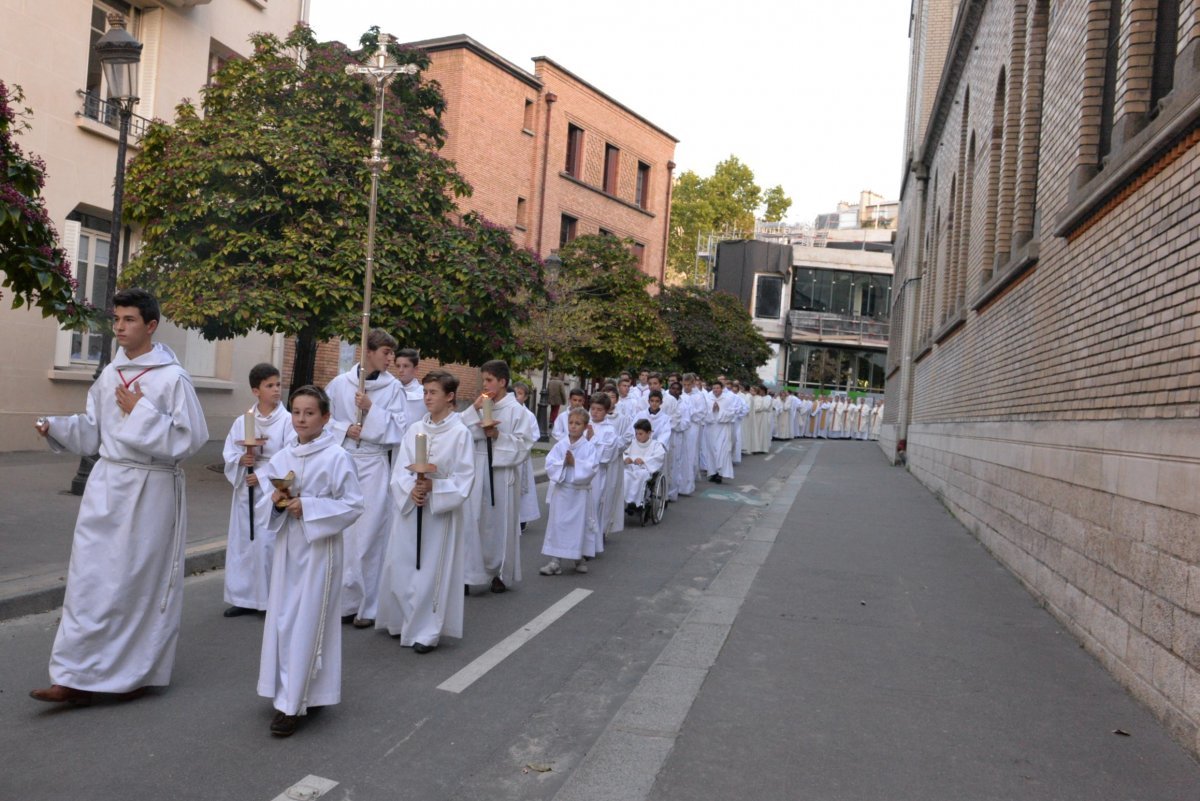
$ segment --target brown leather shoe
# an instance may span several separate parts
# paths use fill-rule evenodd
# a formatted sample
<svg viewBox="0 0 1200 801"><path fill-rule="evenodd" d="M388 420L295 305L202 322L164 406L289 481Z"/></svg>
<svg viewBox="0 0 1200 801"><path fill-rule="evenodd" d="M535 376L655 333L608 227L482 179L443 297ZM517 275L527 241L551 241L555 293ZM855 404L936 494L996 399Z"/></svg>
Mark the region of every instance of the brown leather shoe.
<svg viewBox="0 0 1200 801"><path fill-rule="evenodd" d="M61 703L65 702L80 706L87 706L91 704L93 699L93 692L80 690L62 685L53 684L48 688L31 690L30 697L40 701L54 703Z"/></svg>
<svg viewBox="0 0 1200 801"><path fill-rule="evenodd" d="M492 579L490 590L494 593L501 593L506 592L508 588L499 576L497 576Z"/></svg>
<svg viewBox="0 0 1200 801"><path fill-rule="evenodd" d="M375 623L374 619L356 618L353 620L353 627L357 629L369 628L374 627Z"/></svg>

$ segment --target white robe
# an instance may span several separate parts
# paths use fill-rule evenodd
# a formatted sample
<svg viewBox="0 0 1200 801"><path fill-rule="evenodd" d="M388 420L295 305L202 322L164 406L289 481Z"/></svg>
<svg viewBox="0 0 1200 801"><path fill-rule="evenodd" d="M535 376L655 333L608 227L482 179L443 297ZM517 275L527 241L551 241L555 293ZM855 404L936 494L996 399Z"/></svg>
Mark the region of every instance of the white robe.
<svg viewBox="0 0 1200 801"><path fill-rule="evenodd" d="M363 513L344 533L345 552L341 614L373 621L377 613L380 574L389 530L392 505L387 498L390 477L389 451L399 443L408 425L406 396L398 379L386 371L365 382L365 390L373 405L363 419L360 442L346 437L346 430L358 420L358 409L355 404L359 365L335 377L326 388L331 403L332 419L327 427L338 442L352 458L365 502Z"/></svg>
<svg viewBox="0 0 1200 801"><path fill-rule="evenodd" d="M772 430L776 415L773 405L775 401L769 395L759 395L753 399L758 407L759 415L757 425L756 437L757 453L764 454L769 452L772 435Z"/></svg>
<svg viewBox="0 0 1200 801"><path fill-rule="evenodd" d="M122 348L89 389L84 414L49 418L49 446L56 452L68 451L80 455L100 454L85 487L74 532L63 607L49 665L52 682L81 690L120 693L143 687L169 685L180 626L186 534L186 499L181 461L196 452L209 439L206 422L190 378L168 346L156 343L149 352L129 360ZM117 405L114 392L125 381L137 385L144 396L127 416Z"/></svg>
<svg viewBox="0 0 1200 801"><path fill-rule="evenodd" d="M590 518L587 535L584 541L583 555L593 557L604 550L605 523L611 515L610 508L605 502L611 491L610 478L615 469L620 470L618 458L621 448L615 426L607 419L600 423L592 423L593 433L590 441L596 451L597 467L592 481L590 493Z"/></svg>
<svg viewBox="0 0 1200 801"><path fill-rule="evenodd" d="M874 408L871 417L870 434L869 436L871 440L878 440L880 435L880 430L883 417L883 413L885 404L882 403Z"/></svg>
<svg viewBox="0 0 1200 801"><path fill-rule="evenodd" d="M693 389L691 393L682 396L685 402L681 413L689 416L690 426L685 432L685 463L681 468L681 483L679 489L680 494L691 495L695 490L695 484L698 471L704 467L704 439L703 434L706 418L706 394L698 389Z"/></svg>
<svg viewBox="0 0 1200 801"><path fill-rule="evenodd" d="M858 438L858 431L860 419L861 406L857 404L848 404L846 412L846 432L848 437Z"/></svg>
<svg viewBox="0 0 1200 801"><path fill-rule="evenodd" d="M245 418L239 415L234 421L226 438L223 450L224 473L233 488L225 562L224 601L234 606L262 611L266 610L275 533L268 527L265 507L255 506L254 539L250 539L250 488L246 483L248 469L239 463L246 453L245 447L237 443L245 440ZM271 414L265 417L259 412L257 402L251 410L255 415L255 436L268 440L256 450L255 472L263 467L294 435L290 414L282 403L278 404ZM271 494L272 489L263 477L262 484L254 489L254 500L264 493Z"/></svg>
<svg viewBox="0 0 1200 801"><path fill-rule="evenodd" d="M608 464L608 473L605 484L605 496L603 500L604 505L601 520L604 524L603 535L619 533L625 529L625 518L622 500L624 493L624 473L619 456L634 440L633 419L610 414L609 419L615 429L617 440L617 452ZM597 550L603 551L603 536Z"/></svg>
<svg viewBox="0 0 1200 801"><path fill-rule="evenodd" d="M839 400L833 407L833 415L830 430L833 438L844 438L846 435L846 420L847 404L843 401Z"/></svg>
<svg viewBox="0 0 1200 801"><path fill-rule="evenodd" d="M737 396L746 404L747 412L740 422L740 452L752 454L759 452L758 434L761 411L758 401L758 396L754 395L743 396L740 392Z"/></svg>
<svg viewBox="0 0 1200 801"><path fill-rule="evenodd" d="M705 436L706 455L709 476L719 475L723 478L733 478L732 453L731 442L733 438L733 430L736 426L737 402L732 393L722 392L719 398L711 394L706 413ZM713 402L718 406L717 412L712 410Z"/></svg>
<svg viewBox="0 0 1200 801"><path fill-rule="evenodd" d="M672 422L672 431L669 448L670 458L670 470L668 496L669 500L676 501L681 493L687 493L694 490L695 464L688 461L687 440L691 427L690 404L685 402L685 396L680 396L677 408L678 413Z"/></svg>
<svg viewBox="0 0 1200 801"><path fill-rule="evenodd" d="M414 423L423 419L427 413L424 403L424 387L419 379L415 378L406 385L398 380L400 390L403 395L406 417L406 426L410 426Z"/></svg>
<svg viewBox="0 0 1200 801"><path fill-rule="evenodd" d="M536 482L534 474L532 455L531 451L520 467L521 496L520 501L519 523L524 524L541 518L540 506L537 497ZM523 407L528 416L534 442L540 439L541 434L536 417L527 407Z"/></svg>
<svg viewBox="0 0 1200 801"><path fill-rule="evenodd" d="M499 424L498 435L492 442L493 452L494 506L491 501L493 487L489 480L486 438L481 427L482 411L471 407L463 411L460 416L471 432L474 441L476 478L466 510L465 584L488 584L497 575L507 586L521 580L520 550L519 545L520 465L529 455L534 439L530 418L512 393L506 393L503 399L494 404L494 418Z"/></svg>
<svg viewBox="0 0 1200 801"><path fill-rule="evenodd" d="M730 395L734 405L734 423L731 435L731 460L734 465L740 464L744 449L742 424L750 411L750 407L742 393L735 393L727 389L722 393Z"/></svg>
<svg viewBox="0 0 1200 801"><path fill-rule="evenodd" d="M828 438L829 432L829 427L832 421L834 405L828 401L821 401L814 409L814 415L816 419L814 425L814 436L824 438Z"/></svg>
<svg viewBox="0 0 1200 801"><path fill-rule="evenodd" d="M547 494L548 512L542 552L545 556L578 560L582 558L591 532L595 530L596 525L591 502L591 486L598 469L597 451L592 442L582 436L572 444L568 438L556 443L546 458L546 470L549 483ZM565 456L568 451L574 454L574 465L565 465Z"/></svg>
<svg viewBox="0 0 1200 801"><path fill-rule="evenodd" d="M341 632L339 606L343 553L342 532L362 514L364 503L352 458L339 446L340 436L327 429L306 444L295 442L277 453L261 472L267 480L295 473L291 495L302 499L302 519L276 510L265 492L259 501L276 536L267 613L264 625L257 694L273 699L275 709L289 715L304 714L309 706L326 706L340 702L341 678Z"/></svg>
<svg viewBox="0 0 1200 801"><path fill-rule="evenodd" d="M432 423L428 414L410 425L399 447L390 482L391 502L395 505L383 568L376 628L401 635L401 646L411 646L415 641L428 646L438 646L441 636L462 638L463 612L465 505L476 479L473 438L457 414L451 414L439 423ZM427 460L437 467L422 515L421 568L416 568L416 509L410 497L417 476L406 468L415 461L415 435L422 433L427 437Z"/></svg>
<svg viewBox="0 0 1200 801"><path fill-rule="evenodd" d="M653 474L662 469L666 460L667 453L661 442L650 437L646 443L635 441L625 450L623 462L625 485L624 500L626 504L634 504L639 507L643 506L646 483ZM624 459L636 460L641 459L643 464L624 463Z"/></svg>

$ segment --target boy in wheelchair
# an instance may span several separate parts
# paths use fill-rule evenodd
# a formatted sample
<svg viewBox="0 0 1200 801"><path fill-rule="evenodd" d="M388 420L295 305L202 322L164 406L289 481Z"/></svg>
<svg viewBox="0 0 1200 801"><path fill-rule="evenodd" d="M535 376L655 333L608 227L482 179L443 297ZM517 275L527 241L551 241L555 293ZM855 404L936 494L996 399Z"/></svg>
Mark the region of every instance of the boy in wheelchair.
<svg viewBox="0 0 1200 801"><path fill-rule="evenodd" d="M624 493L627 512L631 513L644 506L647 482L663 467L666 457L666 451L663 445L651 436L652 426L648 420L642 419L634 423L635 439L626 450L623 461L625 474Z"/></svg>

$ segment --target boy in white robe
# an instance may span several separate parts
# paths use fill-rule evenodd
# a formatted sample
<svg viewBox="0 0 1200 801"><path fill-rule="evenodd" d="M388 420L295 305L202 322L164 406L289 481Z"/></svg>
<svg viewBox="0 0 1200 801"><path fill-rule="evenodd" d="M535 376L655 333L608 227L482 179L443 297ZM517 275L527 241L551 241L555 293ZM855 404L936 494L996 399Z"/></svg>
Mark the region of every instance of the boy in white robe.
<svg viewBox="0 0 1200 801"><path fill-rule="evenodd" d="M521 493L519 519L521 533L525 531L527 523L541 518L540 507L538 502L531 450L520 467L520 477ZM534 442L540 440L541 433L536 416L528 407L527 402L531 390L526 384L519 382L513 385L513 393L528 417Z"/></svg>
<svg viewBox="0 0 1200 801"><path fill-rule="evenodd" d="M332 418L329 428L334 437L352 458L364 497L368 500L362 515L344 532L345 550L341 615L345 620L362 629L373 627L377 609L380 574L389 528L392 504L387 503L390 476L389 453L401 440L407 425L407 398L398 379L386 370L393 363L396 340L384 330L373 329L368 336L365 358L367 375L363 392L358 391L361 363L334 378L326 388L330 399Z"/></svg>
<svg viewBox="0 0 1200 801"><path fill-rule="evenodd" d="M463 629L464 539L465 529L464 508L475 481L474 444L470 433L455 411L459 381L448 372L437 370L423 376L423 403L429 413L410 425L398 449L391 480L391 500L397 507L393 515L383 570L376 627L400 636L400 646L411 647L415 653L426 654L438 646L442 637L461 638ZM416 462L416 436L425 436L426 462L436 466L436 472L419 479L408 467ZM418 569L417 524L418 508L421 516L421 549Z"/></svg>
<svg viewBox="0 0 1200 801"><path fill-rule="evenodd" d="M557 417L553 426L551 436L554 443L564 440L568 437L568 419L565 413ZM585 407L586 394L581 388L573 388L569 391L568 400L568 410L578 408L586 412L589 410Z"/></svg>
<svg viewBox="0 0 1200 801"><path fill-rule="evenodd" d="M624 497L626 513L632 513L635 509L643 507L646 483L652 475L662 469L666 461L667 453L661 442L653 437L652 425L648 420L642 419L635 422L635 440L625 452L623 460L625 476L625 488Z"/></svg>
<svg viewBox="0 0 1200 801"><path fill-rule="evenodd" d="M602 524L602 535L599 550L603 550L604 538L609 534L619 533L624 530L625 523L622 500L624 491L624 472L621 468L620 455L634 440L633 429L634 418L616 413L617 390L613 384L607 384L604 392L609 396L612 406L608 418L617 434L617 451L609 465L605 485L604 514L601 518ZM649 390L647 389L644 398L648 398Z"/></svg>
<svg viewBox="0 0 1200 801"><path fill-rule="evenodd" d="M143 289L127 289L114 295L114 331L119 350L88 391L85 414L38 419L34 426L53 451L89 455L99 453L83 494L74 533L62 612L50 659L51 687L31 691L33 699L57 703L90 704L95 692L113 693L127 699L143 694L146 687L169 685L180 627L186 523L184 478L180 463L208 440L206 421L189 376L168 346L151 341L160 320L157 300Z"/></svg>
<svg viewBox="0 0 1200 801"><path fill-rule="evenodd" d="M705 442L709 480L715 483L722 483L724 478L733 479L732 450L733 431L736 425L738 409L737 402L732 393L726 393L720 379L713 382L710 407L706 410Z"/></svg>
<svg viewBox="0 0 1200 801"><path fill-rule="evenodd" d="M476 479L468 502L464 581L466 585L490 584L491 592L502 593L521 579L519 539L520 465L527 459L535 438L529 416L509 390L510 370L503 360L492 360L480 367L484 392L460 416L472 434L475 448ZM483 428L485 399L492 401L494 426ZM490 474L487 442L492 441Z"/></svg>
<svg viewBox="0 0 1200 801"><path fill-rule="evenodd" d="M250 451L240 443L246 442L246 419L242 415L235 419L226 438L223 450L224 472L233 488L224 572L224 601L230 605L223 613L225 617L234 617L266 610L274 536L261 513L262 508L252 504L260 494L272 492L260 482L255 469L263 467L283 446L293 430L289 414L281 403L281 380L279 370L271 363L261 363L250 369L249 382L257 403L246 413L253 416L255 439L265 439L264 443Z"/></svg>
<svg viewBox="0 0 1200 801"><path fill-rule="evenodd" d="M560 417L567 417L568 436L554 445L545 462L549 485L547 491L548 511L542 553L551 560L538 571L542 576L562 574L561 559L573 559L577 572L586 573L585 549L590 530L595 526L590 499L592 482L597 471L597 452L593 442L584 436L589 420L589 413L576 406Z"/></svg>
<svg viewBox="0 0 1200 801"><path fill-rule="evenodd" d="M405 348L396 351L394 355L394 373L400 384L400 390L403 395L406 414L406 425L410 425L415 422L422 419L426 413L426 408L424 404L424 390L422 380L417 378L417 367L420 360L419 351L412 348Z"/></svg>
<svg viewBox="0 0 1200 801"><path fill-rule="evenodd" d="M612 516L609 507L605 502L612 490L609 477L613 472L614 462L619 470L619 455L621 451L618 434L609 415L613 401L607 393L599 392L591 397L589 409L590 421L583 436L595 447L597 467L592 481L589 503L590 507L588 532L584 541L583 556L591 558L604 551L605 523ZM587 572L586 565L576 565L576 572Z"/></svg>
<svg viewBox="0 0 1200 801"><path fill-rule="evenodd" d="M678 494L688 496L695 492L695 483L698 472L701 468L701 459L704 425L706 418L706 407L705 394L697 385L697 377L691 372L684 374L682 399L685 405L682 414L688 415L691 425L685 432L684 464L680 469L681 481Z"/></svg>
<svg viewBox="0 0 1200 801"><path fill-rule="evenodd" d="M267 511L268 525L276 535L267 613L264 626L257 693L272 700L276 713L270 727L271 735L286 737L295 732L308 708L340 703L341 679L341 630L339 619L343 551L342 532L362 514L364 503L352 458L339 446L338 436L325 428L330 419L330 402L323 391L307 385L293 392L288 404L297 438L273 457L262 472L269 479L293 478L290 488L276 488L260 502Z"/></svg>
<svg viewBox="0 0 1200 801"><path fill-rule="evenodd" d="M669 450L671 457L671 463L668 490L668 500L675 501L690 488L694 489L694 464L689 461L687 446L687 440L691 427L690 405L683 394L682 383L675 379L670 385L669 394L675 399L678 413L672 423L672 431Z"/></svg>

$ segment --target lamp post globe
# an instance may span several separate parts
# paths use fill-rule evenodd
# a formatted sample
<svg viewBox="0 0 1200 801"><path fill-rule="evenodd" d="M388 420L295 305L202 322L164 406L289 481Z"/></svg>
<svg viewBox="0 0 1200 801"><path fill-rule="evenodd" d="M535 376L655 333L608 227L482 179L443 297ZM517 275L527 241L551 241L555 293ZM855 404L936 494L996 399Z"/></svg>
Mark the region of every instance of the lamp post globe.
<svg viewBox="0 0 1200 801"><path fill-rule="evenodd" d="M110 13L108 17L109 28L93 46L102 67L110 99L123 107L130 107L139 100L137 96L140 59L143 45L127 32L125 17L117 13Z"/></svg>

